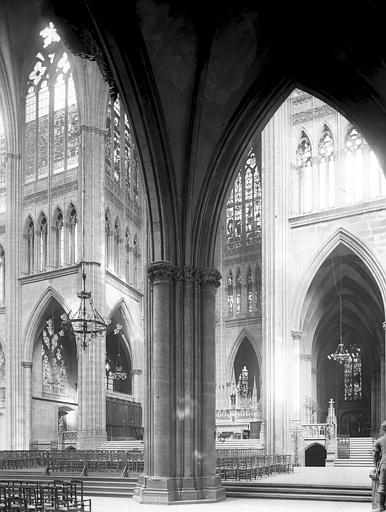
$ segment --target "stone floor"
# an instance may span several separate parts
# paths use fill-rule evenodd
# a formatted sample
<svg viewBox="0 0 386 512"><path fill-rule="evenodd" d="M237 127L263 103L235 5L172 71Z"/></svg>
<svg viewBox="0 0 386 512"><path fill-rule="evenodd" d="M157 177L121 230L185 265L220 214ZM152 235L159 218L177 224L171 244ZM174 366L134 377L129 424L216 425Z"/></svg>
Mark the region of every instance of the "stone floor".
<svg viewBox="0 0 386 512"><path fill-rule="evenodd" d="M171 512L263 512L277 512L285 510L285 512L341 512L371 512L371 503L353 503L304 500L250 499L228 498L222 502L216 503L186 504L168 505L167 510ZM370 485L369 472L371 468L362 467L354 468L304 468L295 468L294 474L284 474L274 475L264 479L268 483L295 483L331 485ZM129 498L92 498L92 512L159 512L162 506L158 504L150 505L140 504Z"/></svg>

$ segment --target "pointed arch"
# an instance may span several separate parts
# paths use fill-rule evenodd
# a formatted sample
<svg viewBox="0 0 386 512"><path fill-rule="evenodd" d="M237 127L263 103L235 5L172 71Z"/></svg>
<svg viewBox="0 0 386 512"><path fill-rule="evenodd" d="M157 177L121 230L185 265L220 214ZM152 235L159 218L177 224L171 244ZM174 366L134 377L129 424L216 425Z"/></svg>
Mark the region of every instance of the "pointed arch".
<svg viewBox="0 0 386 512"><path fill-rule="evenodd" d="M323 243L305 272L305 276L294 296L296 297L291 315L293 328L294 331L302 332L303 328L303 320L302 316L307 293L316 274L323 263L331 253L340 243L347 247L364 262L379 288L382 298L383 306L385 309L386 299L386 279L385 272L376 257L366 245L358 238L344 228L340 228L325 242Z"/></svg>
<svg viewBox="0 0 386 512"><path fill-rule="evenodd" d="M140 334L137 330L128 306L123 297L114 305L109 314L108 317L110 321L119 310L125 322L129 339L128 340L124 339L126 347L131 358L133 368L143 368L143 363L141 355L141 350L140 341L141 339Z"/></svg>
<svg viewBox="0 0 386 512"><path fill-rule="evenodd" d="M78 226L79 222L77 210L72 201L67 208L66 219L68 258L68 264L75 264L78 260Z"/></svg>
<svg viewBox="0 0 386 512"><path fill-rule="evenodd" d="M68 314L70 313L70 309L63 298L53 287L49 286L41 295L36 302L32 310L26 323L26 326L23 335L23 360L28 361L32 360L34 345L38 332L39 327L42 317L48 306L51 300L55 300L63 309Z"/></svg>
<svg viewBox="0 0 386 512"><path fill-rule="evenodd" d="M64 219L62 209L57 205L54 212L53 221L54 239L55 267L60 267L64 265Z"/></svg>
<svg viewBox="0 0 386 512"><path fill-rule="evenodd" d="M247 338L251 345L254 351L259 365L260 373L262 368L262 355L260 350L259 350L256 338L253 335L248 329L244 327L240 332L236 338L230 351L226 365L226 376L227 382L231 383L234 362L238 351L242 342ZM237 378L237 376L234 377Z"/></svg>

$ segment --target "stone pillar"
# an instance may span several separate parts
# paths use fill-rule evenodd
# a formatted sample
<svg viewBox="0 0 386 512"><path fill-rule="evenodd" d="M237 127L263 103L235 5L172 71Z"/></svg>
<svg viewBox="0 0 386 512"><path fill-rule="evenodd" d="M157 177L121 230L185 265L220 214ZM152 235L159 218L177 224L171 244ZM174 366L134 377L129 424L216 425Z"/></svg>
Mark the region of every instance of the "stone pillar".
<svg viewBox="0 0 386 512"><path fill-rule="evenodd" d="M215 377L216 373L215 338L215 299L216 289L220 284L220 280L221 276L217 270L211 269L205 269L200 272L201 288L201 315L200 322L202 335L201 342L201 394L202 400L200 413L201 417L201 450L202 458L201 470L202 480L202 497L216 501L225 498L225 492L221 485L221 480L216 474L216 449L215 445L216 433L215 419L216 397L216 386Z"/></svg>
<svg viewBox="0 0 386 512"><path fill-rule="evenodd" d="M32 361L23 361L22 366L24 370L25 394L25 432L24 449L29 450L31 441L32 431L32 369L33 365Z"/></svg>
<svg viewBox="0 0 386 512"><path fill-rule="evenodd" d="M290 301L288 283L289 270L286 255L290 249L288 220L290 213L290 172L291 168L290 119L289 104L287 100L277 111L267 125L262 134L262 189L263 193L262 232L262 310L263 344L264 417L266 424L266 452L271 453L287 453L290 444L288 398L287 390L290 372L287 361L292 359L290 335ZM276 144L279 139L284 144Z"/></svg>
<svg viewBox="0 0 386 512"><path fill-rule="evenodd" d="M81 160L83 164L80 175L81 205L79 214L80 220L81 244L80 251L81 259L86 263L82 266L87 276L86 283L86 291L91 291L94 306L103 317L105 313L105 287L104 230L100 228L104 225L104 205L102 200L104 183L103 156L105 130L95 126L81 125ZM105 384L105 362L106 340L104 334L92 339L85 351L78 342L78 434L77 449L97 449L106 439L106 407ZM80 265L79 278L82 270ZM78 286L81 287L81 279Z"/></svg>
<svg viewBox="0 0 386 512"><path fill-rule="evenodd" d="M143 503L166 503L203 500L218 501L226 496L215 471L216 458L215 449L215 293L219 278L218 271L181 266L177 267L169 262L161 261L150 264L148 271L149 283L149 315L145 371L146 384L145 413L145 468L134 491L134 498Z"/></svg>
<svg viewBox="0 0 386 512"><path fill-rule="evenodd" d="M385 348L386 338L386 331L385 335L381 350L380 349L381 371L381 385L380 404L381 418L381 422L386 419L386 403L385 399L386 387L385 364L385 358L386 352ZM386 330L386 322L383 322L382 326L385 332Z"/></svg>

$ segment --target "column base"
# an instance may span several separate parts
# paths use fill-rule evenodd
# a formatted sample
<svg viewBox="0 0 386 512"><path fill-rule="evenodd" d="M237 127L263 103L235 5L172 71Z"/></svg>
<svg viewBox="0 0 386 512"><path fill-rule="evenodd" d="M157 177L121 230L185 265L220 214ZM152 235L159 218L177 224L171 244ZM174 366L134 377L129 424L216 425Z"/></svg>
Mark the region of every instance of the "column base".
<svg viewBox="0 0 386 512"><path fill-rule="evenodd" d="M77 438L77 450L94 450L98 448L105 442L107 438L106 431L86 430L78 431Z"/></svg>
<svg viewBox="0 0 386 512"><path fill-rule="evenodd" d="M183 503L212 502L216 502L225 499L225 490L222 486L221 479L217 476L212 477L186 478L158 477L149 477L141 475L138 481L138 485L134 489L133 499L140 503L155 503L160 504Z"/></svg>

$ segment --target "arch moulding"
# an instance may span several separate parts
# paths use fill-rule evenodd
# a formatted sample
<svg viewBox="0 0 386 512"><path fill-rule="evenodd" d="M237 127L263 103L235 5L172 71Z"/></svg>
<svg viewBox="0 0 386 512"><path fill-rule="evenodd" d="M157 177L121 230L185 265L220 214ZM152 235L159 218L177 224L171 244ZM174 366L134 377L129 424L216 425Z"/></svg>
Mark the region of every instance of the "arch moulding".
<svg viewBox="0 0 386 512"><path fill-rule="evenodd" d="M340 228L325 242L324 242L309 266L301 283L295 294L295 301L291 316L293 329L294 331L303 332L304 306L307 294L312 282L321 266L334 249L341 243L351 250L357 256L363 261L374 279L380 291L384 309L386 302L386 278L385 273L381 265L375 256L367 246L358 238L344 228Z"/></svg>
<svg viewBox="0 0 386 512"><path fill-rule="evenodd" d="M226 369L226 374L227 382L231 382L234 361L237 354L239 348L244 339L247 338L251 345L256 355L258 361L260 373L262 366L262 357L255 338L248 329L244 327L238 335L234 342L231 350L228 357Z"/></svg>

